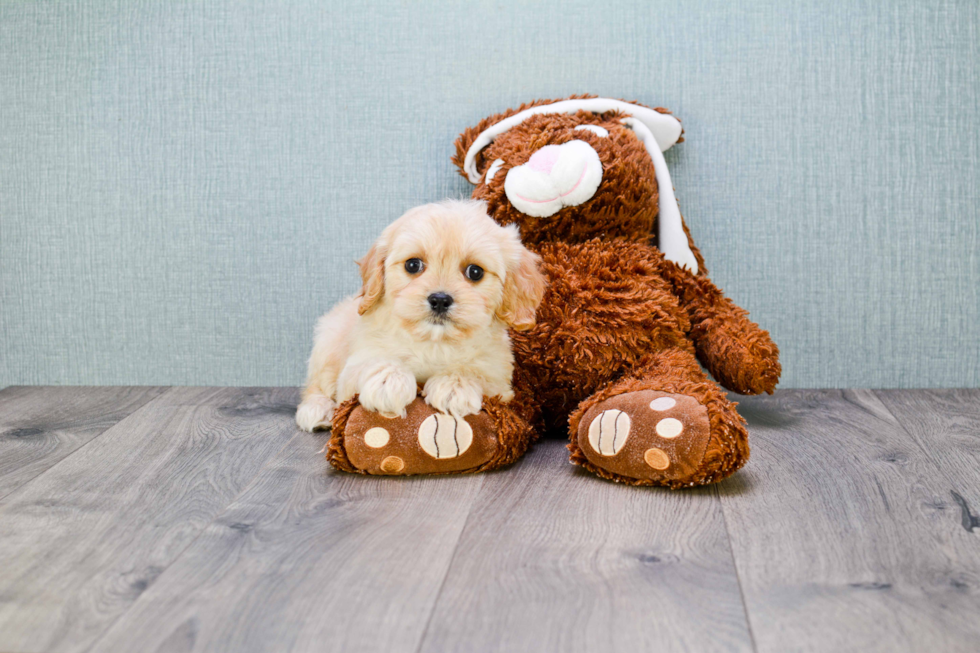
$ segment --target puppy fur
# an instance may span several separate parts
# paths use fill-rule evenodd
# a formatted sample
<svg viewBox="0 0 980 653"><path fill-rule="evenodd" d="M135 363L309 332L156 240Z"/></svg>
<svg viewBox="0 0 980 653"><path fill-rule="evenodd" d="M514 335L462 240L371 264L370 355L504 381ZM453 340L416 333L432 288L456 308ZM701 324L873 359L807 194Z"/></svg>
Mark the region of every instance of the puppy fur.
<svg viewBox="0 0 980 653"><path fill-rule="evenodd" d="M459 417L480 412L484 395L510 401L514 361L508 329L527 330L534 326L536 309L545 291L545 279L539 268L540 258L522 246L517 226L501 227L488 216L485 201L443 201L414 208L386 228L364 258L358 261L363 283L361 292L340 302L317 322L306 382L295 420L303 430L329 428L336 405L358 394L362 407L392 417L406 415L406 407L416 398L418 384L422 384L425 401L436 410ZM440 292L453 298L449 310L441 314L431 307L429 297ZM465 276L469 265L477 265L485 272L478 282ZM409 259L420 259L425 267L413 274L405 268Z"/></svg>

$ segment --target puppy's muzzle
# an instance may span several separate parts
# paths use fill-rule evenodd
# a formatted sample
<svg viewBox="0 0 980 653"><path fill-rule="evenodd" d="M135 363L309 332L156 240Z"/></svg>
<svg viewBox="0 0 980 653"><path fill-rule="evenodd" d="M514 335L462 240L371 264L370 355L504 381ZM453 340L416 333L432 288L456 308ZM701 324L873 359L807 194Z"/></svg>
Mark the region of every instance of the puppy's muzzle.
<svg viewBox="0 0 980 653"><path fill-rule="evenodd" d="M446 314L454 302L453 297L447 293L437 292L429 295L427 299L431 310L437 315L442 316Z"/></svg>

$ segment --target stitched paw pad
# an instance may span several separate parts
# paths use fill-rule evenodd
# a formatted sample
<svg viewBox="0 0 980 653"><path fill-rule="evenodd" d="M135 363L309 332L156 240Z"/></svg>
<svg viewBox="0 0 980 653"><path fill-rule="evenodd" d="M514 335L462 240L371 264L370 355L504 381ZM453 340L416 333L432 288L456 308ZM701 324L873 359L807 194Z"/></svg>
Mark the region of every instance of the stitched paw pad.
<svg viewBox="0 0 980 653"><path fill-rule="evenodd" d="M673 480L693 475L703 460L708 441L710 428L707 409L690 396L648 390L617 395L590 408L583 417L579 425L578 444L586 458L595 465L612 473L636 479Z"/></svg>
<svg viewBox="0 0 980 653"><path fill-rule="evenodd" d="M437 412L419 397L407 407L406 417L389 418L358 406L352 411L344 429L344 447L351 465L370 474L394 475L431 474L466 471L471 470L490 460L496 452L498 444L488 416L483 412L459 418Z"/></svg>

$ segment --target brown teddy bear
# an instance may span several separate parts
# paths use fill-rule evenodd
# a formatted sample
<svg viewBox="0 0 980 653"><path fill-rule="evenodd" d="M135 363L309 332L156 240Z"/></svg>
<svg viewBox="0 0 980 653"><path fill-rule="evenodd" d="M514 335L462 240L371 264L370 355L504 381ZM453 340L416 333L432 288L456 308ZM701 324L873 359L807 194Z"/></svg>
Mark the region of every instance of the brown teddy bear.
<svg viewBox="0 0 980 653"><path fill-rule="evenodd" d="M674 488L717 482L743 466L749 454L745 423L720 387L703 372L701 364L726 388L743 394L772 393L781 372L777 348L770 338L712 283L680 214L662 152L681 140L681 123L665 110L589 95L565 99L536 101L485 119L459 136L453 161L476 187L472 198L486 200L490 215L501 224L518 223L524 244L539 254L550 283L532 328L513 334L515 357L514 398L508 405L488 397L480 414L466 418L467 449L447 447L451 457L439 460L425 453L426 440L449 436L442 417L418 399L404 419L390 420L360 408L354 399L341 406L335 414L328 458L337 468L365 473L397 474L483 471L515 461L542 434L569 430L571 460L602 477L636 485L662 485ZM364 445L363 433L380 427L392 434L383 452Z"/></svg>

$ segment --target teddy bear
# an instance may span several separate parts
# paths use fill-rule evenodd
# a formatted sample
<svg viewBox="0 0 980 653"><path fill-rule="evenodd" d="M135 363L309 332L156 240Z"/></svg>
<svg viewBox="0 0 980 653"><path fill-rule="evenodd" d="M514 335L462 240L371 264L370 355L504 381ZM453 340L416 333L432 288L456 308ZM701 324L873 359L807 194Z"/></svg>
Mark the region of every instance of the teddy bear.
<svg viewBox="0 0 980 653"><path fill-rule="evenodd" d="M475 187L471 197L486 202L489 215L502 225L518 224L524 245L538 254L549 284L532 325L512 333L515 362L512 401L486 397L481 412L460 420L436 413L418 397L404 417L392 420L362 409L353 398L336 410L327 458L339 470L376 474L453 473L483 471L512 463L544 434L569 437L570 461L606 479L634 485L679 488L717 482L741 468L750 456L745 423L721 387L742 394L773 393L781 372L777 348L772 339L713 283L678 208L663 152L684 138L680 121L666 110L620 100L582 95L558 100L537 100L486 118L460 135L452 161ZM364 433L382 428L389 436L381 450L365 445ZM440 441L446 456L431 455Z"/></svg>

